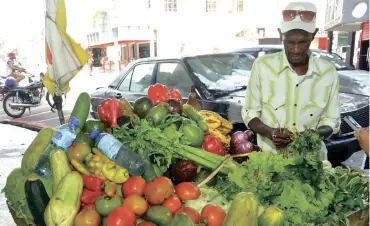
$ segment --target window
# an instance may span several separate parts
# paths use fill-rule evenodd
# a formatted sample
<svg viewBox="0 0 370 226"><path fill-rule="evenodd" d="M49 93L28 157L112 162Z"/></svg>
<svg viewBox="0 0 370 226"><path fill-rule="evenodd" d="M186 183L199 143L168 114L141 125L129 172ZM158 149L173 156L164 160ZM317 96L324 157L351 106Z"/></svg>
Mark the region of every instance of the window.
<svg viewBox="0 0 370 226"><path fill-rule="evenodd" d="M116 28L112 28L112 34L113 38L118 38L118 27L114 27Z"/></svg>
<svg viewBox="0 0 370 226"><path fill-rule="evenodd" d="M165 11L168 12L177 12L177 0L165 0Z"/></svg>
<svg viewBox="0 0 370 226"><path fill-rule="evenodd" d="M244 10L244 0L238 0L237 3L237 12L243 12Z"/></svg>
<svg viewBox="0 0 370 226"><path fill-rule="evenodd" d="M217 0L206 0L206 12L216 12L216 10Z"/></svg>
<svg viewBox="0 0 370 226"><path fill-rule="evenodd" d="M135 67L133 72L131 81L130 90L132 92L146 92L151 83L152 76L155 63L147 63L149 64L144 64L138 65Z"/></svg>
<svg viewBox="0 0 370 226"><path fill-rule="evenodd" d="M99 19L99 23L98 25L100 29L100 31L103 35L105 38L108 34L108 20L109 22L108 14L106 12L102 12L100 15Z"/></svg>
<svg viewBox="0 0 370 226"><path fill-rule="evenodd" d="M160 83L165 85L169 88L174 88L179 90L182 95L182 96L186 96L191 92L191 88L193 84L193 83L187 72L181 64L176 62L170 62L166 63L160 63L158 67L156 83Z"/></svg>
<svg viewBox="0 0 370 226"><path fill-rule="evenodd" d="M151 80L155 63L149 63L147 64L141 64L134 67L127 75L123 81L120 85L118 89L120 91L142 92L146 92L151 83Z"/></svg>

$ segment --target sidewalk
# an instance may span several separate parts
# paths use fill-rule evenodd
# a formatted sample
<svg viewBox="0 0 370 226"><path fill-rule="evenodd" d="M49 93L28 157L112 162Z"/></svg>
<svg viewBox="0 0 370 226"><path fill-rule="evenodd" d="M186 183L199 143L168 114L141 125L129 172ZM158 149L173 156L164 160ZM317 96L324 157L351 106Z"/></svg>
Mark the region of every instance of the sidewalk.
<svg viewBox="0 0 370 226"><path fill-rule="evenodd" d="M25 151L32 141L33 141L37 134L37 132L22 128L10 125L0 124L0 164L1 168L0 173L0 190L3 189L6 183L6 179L7 177L13 169L21 166L21 160ZM6 204L6 200L4 194L0 193L0 225L5 226L16 226Z"/></svg>

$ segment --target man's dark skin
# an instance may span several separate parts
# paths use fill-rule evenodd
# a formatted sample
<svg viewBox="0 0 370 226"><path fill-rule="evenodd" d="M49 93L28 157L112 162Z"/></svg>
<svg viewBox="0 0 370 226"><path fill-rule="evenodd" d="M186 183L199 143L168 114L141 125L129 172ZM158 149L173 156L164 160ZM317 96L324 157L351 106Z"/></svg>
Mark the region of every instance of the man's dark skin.
<svg viewBox="0 0 370 226"><path fill-rule="evenodd" d="M293 69L297 74L299 76L305 75L307 73L309 65L309 47L319 29L316 29L314 33L309 33L303 30L297 29L282 33L280 29L277 29L284 44L284 50L286 54L288 61ZM275 145L278 149L286 147L291 141L292 136L292 132L284 128L272 128L263 123L259 118L254 118L249 122L248 126L254 131L261 135L270 139ZM317 129L317 132L325 139L329 139L333 132L332 128L328 126L322 126Z"/></svg>

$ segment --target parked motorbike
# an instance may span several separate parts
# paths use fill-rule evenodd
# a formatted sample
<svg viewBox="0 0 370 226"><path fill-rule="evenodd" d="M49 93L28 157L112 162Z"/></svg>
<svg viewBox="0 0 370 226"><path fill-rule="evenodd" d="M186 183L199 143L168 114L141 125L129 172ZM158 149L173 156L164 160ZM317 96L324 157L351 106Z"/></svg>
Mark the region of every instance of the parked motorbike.
<svg viewBox="0 0 370 226"><path fill-rule="evenodd" d="M0 101L2 101L4 99L5 95L5 93L3 93L3 89L5 88L5 81L7 77L5 76L0 76Z"/></svg>
<svg viewBox="0 0 370 226"><path fill-rule="evenodd" d="M3 100L3 108L5 113L9 116L13 118L18 118L22 116L27 108L30 110L31 107L36 107L41 105L41 100L45 94L45 88L42 81L44 74L40 72L40 76L37 80L36 76L30 74L26 75L28 77L29 85L22 87L16 84L13 84L11 77L6 79L4 88L2 89L2 93L6 95ZM55 108L54 102L51 95L47 91L46 98L48 103L52 109Z"/></svg>

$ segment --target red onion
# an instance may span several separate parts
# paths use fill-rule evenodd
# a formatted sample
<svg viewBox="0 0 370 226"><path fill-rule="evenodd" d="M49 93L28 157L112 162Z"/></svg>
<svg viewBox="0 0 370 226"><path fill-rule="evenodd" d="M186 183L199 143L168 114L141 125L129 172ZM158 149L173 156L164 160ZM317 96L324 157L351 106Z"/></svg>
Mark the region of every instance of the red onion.
<svg viewBox="0 0 370 226"><path fill-rule="evenodd" d="M253 131L249 130L247 130L243 133L246 135L248 141L253 142L254 136L254 135Z"/></svg>

